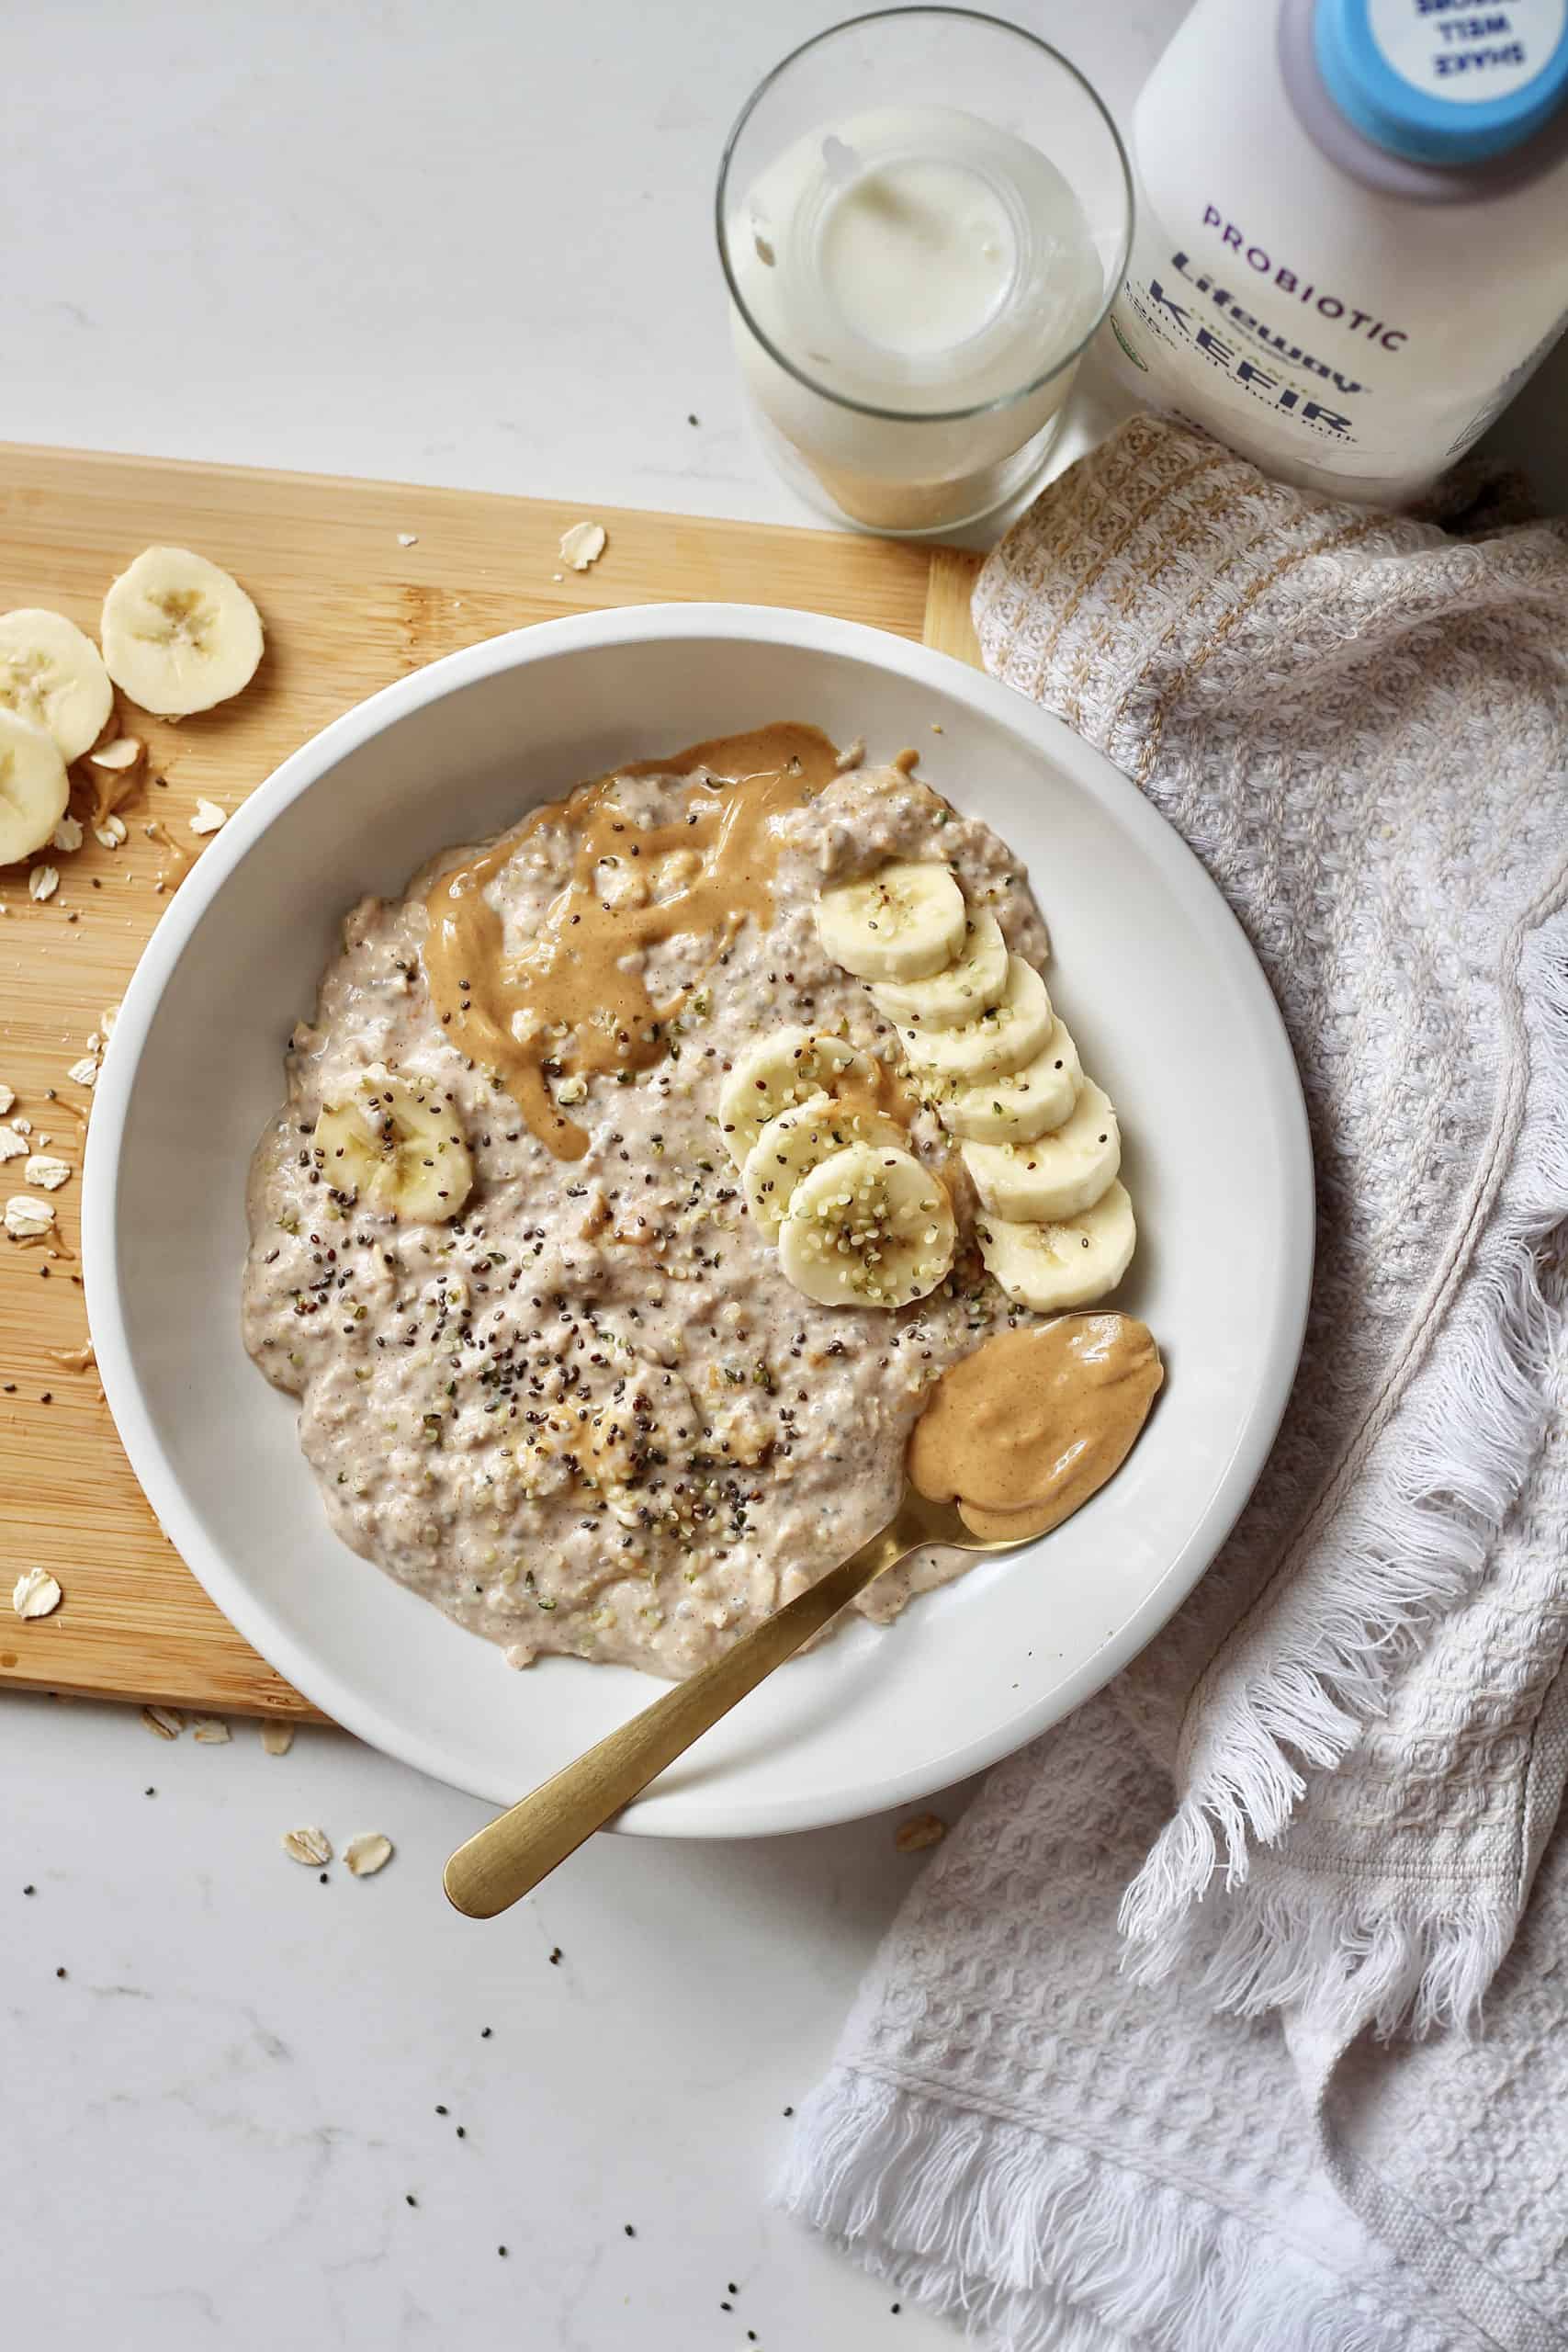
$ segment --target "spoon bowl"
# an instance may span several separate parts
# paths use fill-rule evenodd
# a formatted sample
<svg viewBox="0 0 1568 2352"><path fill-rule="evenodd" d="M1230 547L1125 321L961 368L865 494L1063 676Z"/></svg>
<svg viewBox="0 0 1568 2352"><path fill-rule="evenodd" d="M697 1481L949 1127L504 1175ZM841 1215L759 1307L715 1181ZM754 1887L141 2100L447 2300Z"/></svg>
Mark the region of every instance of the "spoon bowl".
<svg viewBox="0 0 1568 2352"><path fill-rule="evenodd" d="M914 1552L937 1545L975 1553L1007 1552L1032 1540L1032 1532L1000 1540L980 1538L963 1521L957 1503L922 1495L908 1479L896 1515L860 1549L691 1678L678 1684L476 1833L453 1853L444 1873L444 1887L455 1908L472 1917L492 1917L521 1898L641 1792L715 1724L881 1575Z"/></svg>

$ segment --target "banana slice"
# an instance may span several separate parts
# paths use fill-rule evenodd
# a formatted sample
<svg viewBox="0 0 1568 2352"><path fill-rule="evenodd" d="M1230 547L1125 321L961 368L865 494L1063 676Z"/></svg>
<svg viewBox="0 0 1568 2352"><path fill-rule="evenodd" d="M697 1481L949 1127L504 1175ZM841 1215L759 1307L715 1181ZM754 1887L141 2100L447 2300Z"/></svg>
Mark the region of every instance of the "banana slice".
<svg viewBox="0 0 1568 2352"><path fill-rule="evenodd" d="M949 866L937 864L890 863L865 879L825 890L816 909L818 937L825 955L863 980L906 982L928 978L944 969L964 946L967 918L963 894Z"/></svg>
<svg viewBox="0 0 1568 2352"><path fill-rule="evenodd" d="M1114 1181L1093 1205L1068 1222L1017 1223L981 1215L975 1228L986 1266L1010 1298L1042 1313L1058 1312L1097 1302L1114 1289L1124 1274L1134 1252L1136 1235L1131 1201L1123 1185Z"/></svg>
<svg viewBox="0 0 1568 2352"><path fill-rule="evenodd" d="M458 1214L471 1193L473 1164L457 1114L439 1091L423 1082L404 1083L384 1068L367 1069L349 1101L322 1109L314 1130L311 1145L318 1168L333 1190L355 1192L374 1209L404 1222L444 1223Z"/></svg>
<svg viewBox="0 0 1568 2352"><path fill-rule="evenodd" d="M40 608L19 608L0 616L0 704L44 729L53 738L65 763L80 758L97 740L112 711L113 689L98 650L79 628L64 616Z"/></svg>
<svg viewBox="0 0 1568 2352"><path fill-rule="evenodd" d="M821 1305L895 1309L926 1295L941 1283L952 1264L957 1230L945 1188L908 1151L857 1144L818 1163L796 1187L779 1237L781 1266L790 1283Z"/></svg>
<svg viewBox="0 0 1568 2352"><path fill-rule="evenodd" d="M0 866L21 860L47 844L68 803L69 784L64 762L55 739L43 728L7 707L0 707Z"/></svg>
<svg viewBox="0 0 1568 2352"><path fill-rule="evenodd" d="M1073 1217L1097 1202L1119 1173L1121 1147L1118 1122L1109 1098L1093 1080L1085 1080L1072 1114L1055 1131L1024 1144L964 1141L960 1152L986 1210L1003 1219L1046 1223Z"/></svg>
<svg viewBox="0 0 1568 2352"><path fill-rule="evenodd" d="M994 1144L1029 1142L1059 1127L1071 1114L1084 1080L1077 1048L1059 1017L1039 1055L1020 1070L969 1087L952 1080L931 1091L931 1100L947 1131L963 1140Z"/></svg>
<svg viewBox="0 0 1568 2352"><path fill-rule="evenodd" d="M930 978L904 983L884 982L870 989L874 1002L890 1020L930 1029L946 1029L969 1023L999 1002L1005 991L1008 976L1008 949L998 924L990 913L983 911L967 916L965 938L951 965Z"/></svg>
<svg viewBox="0 0 1568 2352"><path fill-rule="evenodd" d="M109 676L141 709L172 718L205 710L243 690L254 674L263 652L263 626L253 601L230 575L201 556L179 548L154 547L145 549L112 584L104 600L100 628L104 661Z"/></svg>
<svg viewBox="0 0 1568 2352"><path fill-rule="evenodd" d="M1044 984L1033 967L1014 955L1008 958L1007 985L999 1002L976 1019L958 1027L935 1030L899 1025L898 1034L915 1073L971 1083L996 1074L1017 1071L1038 1056L1051 1032L1054 1017Z"/></svg>
<svg viewBox="0 0 1568 2352"><path fill-rule="evenodd" d="M823 1092L781 1113L763 1126L743 1165L742 1179L750 1214L769 1238L776 1236L798 1184L818 1163L852 1145L901 1146L907 1141L907 1131L897 1123L881 1114L850 1110Z"/></svg>
<svg viewBox="0 0 1568 2352"><path fill-rule="evenodd" d="M862 1083L874 1083L875 1075L868 1057L840 1038L790 1025L760 1041L739 1058L719 1093L719 1124L733 1161L743 1166L764 1125L785 1110L819 1092L829 1092L849 1074Z"/></svg>

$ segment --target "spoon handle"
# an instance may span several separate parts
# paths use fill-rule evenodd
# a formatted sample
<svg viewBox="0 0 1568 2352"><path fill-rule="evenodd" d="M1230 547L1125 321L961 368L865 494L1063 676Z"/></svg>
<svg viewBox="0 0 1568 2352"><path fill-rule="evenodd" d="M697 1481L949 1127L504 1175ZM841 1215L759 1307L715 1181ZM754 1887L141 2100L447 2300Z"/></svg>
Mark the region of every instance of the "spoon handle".
<svg viewBox="0 0 1568 2352"><path fill-rule="evenodd" d="M930 1538L917 1513L903 1510L841 1565L812 1585L695 1675L680 1683L468 1839L449 1859L444 1875L445 1890L456 1908L472 1917L492 1917L525 1894L874 1579Z"/></svg>

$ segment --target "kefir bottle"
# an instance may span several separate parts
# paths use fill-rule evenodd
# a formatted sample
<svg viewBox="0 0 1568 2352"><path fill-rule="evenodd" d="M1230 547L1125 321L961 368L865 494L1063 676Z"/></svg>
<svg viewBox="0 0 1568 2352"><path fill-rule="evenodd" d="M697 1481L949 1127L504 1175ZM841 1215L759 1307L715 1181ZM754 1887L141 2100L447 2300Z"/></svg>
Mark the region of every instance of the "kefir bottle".
<svg viewBox="0 0 1568 2352"><path fill-rule="evenodd" d="M1132 121L1139 199L1132 263L1101 338L1112 372L1145 403L1199 424L1280 478L1337 496L1400 505L1415 500L1483 433L1568 325L1568 0L1199 0L1145 86Z"/></svg>

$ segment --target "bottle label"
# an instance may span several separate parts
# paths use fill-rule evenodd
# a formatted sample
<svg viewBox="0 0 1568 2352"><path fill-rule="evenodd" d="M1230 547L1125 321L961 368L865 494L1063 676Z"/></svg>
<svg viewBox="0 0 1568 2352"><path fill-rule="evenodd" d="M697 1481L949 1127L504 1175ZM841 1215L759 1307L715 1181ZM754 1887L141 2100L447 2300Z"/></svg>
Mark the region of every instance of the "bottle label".
<svg viewBox="0 0 1568 2352"><path fill-rule="evenodd" d="M1556 339L1562 321L1512 367L1441 388L1402 317L1387 317L1356 301L1349 291L1318 280L1298 258L1265 249L1212 203L1201 213L1203 244L1224 259L1201 260L1198 250L1163 235L1146 209L1132 267L1110 315L1111 331L1125 359L1142 373L1142 394L1254 450L1264 461L1294 458L1349 477L1397 480L1427 467L1433 474L1478 436Z"/></svg>
<svg viewBox="0 0 1568 2352"><path fill-rule="evenodd" d="M1388 386L1409 335L1400 321L1381 316L1248 239L1245 231L1211 204L1203 209L1203 225L1225 260L1206 264L1181 245L1145 245L1112 311L1112 331L1134 365L1147 368L1139 346L1149 338L1183 359L1189 373L1228 387L1237 401L1268 412L1296 436L1345 446L1358 441L1360 404L1378 383Z"/></svg>
<svg viewBox="0 0 1568 2352"><path fill-rule="evenodd" d="M1393 71L1422 94L1461 104L1479 104L1506 98L1535 78L1549 62L1568 28L1568 0L1506 0L1506 5L1483 5L1483 0L1369 0L1368 21L1377 48Z"/></svg>

